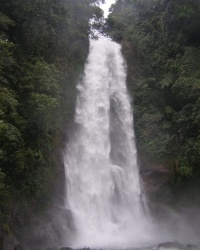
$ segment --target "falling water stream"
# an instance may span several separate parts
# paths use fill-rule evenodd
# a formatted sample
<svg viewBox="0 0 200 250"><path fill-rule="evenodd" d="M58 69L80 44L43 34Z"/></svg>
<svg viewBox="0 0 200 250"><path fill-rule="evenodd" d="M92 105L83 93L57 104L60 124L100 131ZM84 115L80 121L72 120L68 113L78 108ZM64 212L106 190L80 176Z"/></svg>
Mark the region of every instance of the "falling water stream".
<svg viewBox="0 0 200 250"><path fill-rule="evenodd" d="M94 248L106 248L119 249L131 247L137 247L152 246L146 249L152 250L167 249L190 250L177 243L154 247L160 242L173 241L179 241L184 243L195 242L199 243L198 230L194 231L185 218L173 212L169 212L169 218L163 222L155 223L149 215L145 197L141 189L137 160L137 153L133 125L133 113L131 105L131 100L126 87L126 66L121 51L120 45L107 39L99 40L90 40L90 49L88 59L85 66L84 76L77 86L77 100L75 113L74 130L70 137L65 154L66 191L65 204L66 211L70 211L70 221L72 220L75 228L72 232L73 237L70 241L71 247L80 248L87 246ZM114 1L109 0L104 7L105 15L108 15L108 8Z"/></svg>
<svg viewBox="0 0 200 250"><path fill-rule="evenodd" d="M67 185L66 205L72 213L74 222L76 228L77 236L75 246L82 246L85 244L95 247L129 245L136 245L147 242L150 237L150 231L148 228L148 220L141 199L142 198L137 161L137 153L135 143L135 138L133 128L133 115L131 104L126 85L126 67L120 49L120 45L108 40L90 40L90 50L83 80L77 85L78 95L75 116L75 132L67 147L67 156L65 165L66 169Z"/></svg>

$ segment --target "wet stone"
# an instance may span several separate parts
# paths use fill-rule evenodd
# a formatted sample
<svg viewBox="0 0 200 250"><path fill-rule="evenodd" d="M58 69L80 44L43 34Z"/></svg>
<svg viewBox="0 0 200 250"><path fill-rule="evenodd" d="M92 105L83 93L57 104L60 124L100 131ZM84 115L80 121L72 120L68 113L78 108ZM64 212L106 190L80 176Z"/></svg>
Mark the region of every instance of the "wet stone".
<svg viewBox="0 0 200 250"><path fill-rule="evenodd" d="M29 250L43 250L40 248L32 248Z"/></svg>
<svg viewBox="0 0 200 250"><path fill-rule="evenodd" d="M165 249L174 249L183 250L187 249L186 247L181 244L177 242L165 242L167 243L162 243L158 245L158 249L160 250Z"/></svg>
<svg viewBox="0 0 200 250"><path fill-rule="evenodd" d="M59 250L59 248L54 246L55 247L49 247L44 250Z"/></svg>
<svg viewBox="0 0 200 250"><path fill-rule="evenodd" d="M192 244L187 244L186 247L188 250L196 250L200 249L200 247L197 246Z"/></svg>
<svg viewBox="0 0 200 250"><path fill-rule="evenodd" d="M75 250L69 247L63 247L59 249L62 250Z"/></svg>

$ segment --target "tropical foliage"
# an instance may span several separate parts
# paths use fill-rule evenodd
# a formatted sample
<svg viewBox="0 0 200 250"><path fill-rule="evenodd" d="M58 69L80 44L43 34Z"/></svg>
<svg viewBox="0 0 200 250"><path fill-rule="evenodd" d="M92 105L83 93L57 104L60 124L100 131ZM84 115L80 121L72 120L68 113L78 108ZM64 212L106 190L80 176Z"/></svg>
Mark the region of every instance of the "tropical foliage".
<svg viewBox="0 0 200 250"><path fill-rule="evenodd" d="M57 152L62 144L63 132L73 114L77 76L80 74L88 54L90 29L89 20L93 17L96 21L101 19L102 13L95 4L96 0L39 0L0 0L0 146L0 224L3 228L11 222L12 212L22 201L32 211L36 208L40 210L50 202L49 195L52 189L59 159Z"/></svg>
<svg viewBox="0 0 200 250"><path fill-rule="evenodd" d="M134 101L135 124L137 143L141 161L148 163L162 163L172 166L175 183L183 183L190 179L199 183L200 147L200 63L200 2L197 0L178 0L174 1L162 0L125 0L127 1L118 0L113 7L113 11L110 15L107 21L107 31L114 39L122 44L122 49L127 61L128 67L128 82Z"/></svg>

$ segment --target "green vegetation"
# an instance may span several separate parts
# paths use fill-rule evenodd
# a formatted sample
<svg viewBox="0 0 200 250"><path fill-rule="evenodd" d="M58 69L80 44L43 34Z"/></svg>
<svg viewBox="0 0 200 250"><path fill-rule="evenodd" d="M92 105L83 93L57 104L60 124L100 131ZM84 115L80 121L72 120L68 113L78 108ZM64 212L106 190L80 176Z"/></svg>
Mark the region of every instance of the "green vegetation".
<svg viewBox="0 0 200 250"><path fill-rule="evenodd" d="M172 169L174 183L178 184L185 185L190 181L200 184L200 83L200 4L199 0L178 0L174 1L162 0L118 0L113 7L113 12L109 15L106 30L111 37L122 44L122 51L126 59L128 68L128 84L134 99L134 109L136 137L140 158L142 162L169 165Z"/></svg>
<svg viewBox="0 0 200 250"><path fill-rule="evenodd" d="M83 68L88 53L90 28L88 21L92 16L99 20L102 14L98 7L94 6L95 0L17 0L0 0L0 146L0 232L9 227L13 210L17 207L23 212L21 204L31 211L40 210L50 202L50 197L56 172L56 166L59 159L57 152L62 144L62 134L73 114L77 78Z"/></svg>

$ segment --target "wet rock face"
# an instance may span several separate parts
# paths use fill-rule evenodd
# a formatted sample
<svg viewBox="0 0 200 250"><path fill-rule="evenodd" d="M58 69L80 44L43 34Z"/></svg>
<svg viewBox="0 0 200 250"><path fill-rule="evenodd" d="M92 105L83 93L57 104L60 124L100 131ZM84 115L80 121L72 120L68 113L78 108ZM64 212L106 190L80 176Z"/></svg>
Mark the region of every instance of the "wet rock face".
<svg viewBox="0 0 200 250"><path fill-rule="evenodd" d="M148 196L154 198L159 197L159 195L163 195L163 194L169 185L170 179L170 167L168 166L156 164L149 164L145 161L143 159L140 164L140 174L143 184L144 190Z"/></svg>
<svg viewBox="0 0 200 250"><path fill-rule="evenodd" d="M13 235L8 235L10 236L4 236L2 239L2 246L4 247L0 248L0 250L2 249L3 250L22 250L19 248L16 249L16 246L20 246L18 241L17 240Z"/></svg>
<svg viewBox="0 0 200 250"><path fill-rule="evenodd" d="M15 230L17 237L22 245L27 247L23 250L29 249L34 250L60 250L59 246L62 246L66 244L70 244L70 240L72 240L75 234L75 228L73 222L71 211L62 207L54 207L49 212L48 210L42 218L37 217L31 218L31 223L24 225L20 230ZM66 240L69 239L69 241Z"/></svg>

